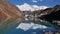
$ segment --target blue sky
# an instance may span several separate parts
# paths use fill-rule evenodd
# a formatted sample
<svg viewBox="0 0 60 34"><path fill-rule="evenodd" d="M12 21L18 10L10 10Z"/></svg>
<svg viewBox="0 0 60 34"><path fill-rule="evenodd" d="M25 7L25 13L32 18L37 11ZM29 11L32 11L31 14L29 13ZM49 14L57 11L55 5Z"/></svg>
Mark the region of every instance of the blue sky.
<svg viewBox="0 0 60 34"><path fill-rule="evenodd" d="M10 2L15 5L20 5L26 3L31 4L29 5L34 5L43 6L47 6L51 7L59 4L60 6L60 0L7 0Z"/></svg>

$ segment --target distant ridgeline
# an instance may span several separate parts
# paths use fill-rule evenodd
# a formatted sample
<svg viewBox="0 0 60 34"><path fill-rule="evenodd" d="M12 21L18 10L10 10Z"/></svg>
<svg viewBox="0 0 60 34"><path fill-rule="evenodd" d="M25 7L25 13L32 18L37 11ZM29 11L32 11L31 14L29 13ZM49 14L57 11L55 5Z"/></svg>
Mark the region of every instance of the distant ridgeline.
<svg viewBox="0 0 60 34"><path fill-rule="evenodd" d="M22 13L18 8L5 0L0 0L0 34L6 34L6 32L7 32L11 29L15 27L20 23L22 15L21 16Z"/></svg>
<svg viewBox="0 0 60 34"><path fill-rule="evenodd" d="M54 27L55 27L59 29L60 29L60 5L56 5L56 6L52 8L48 8L44 10L42 10L38 11L40 12L36 11L32 13L36 14L41 16L37 16L37 18L38 18L45 21L50 22L52 22L50 23L54 25Z"/></svg>

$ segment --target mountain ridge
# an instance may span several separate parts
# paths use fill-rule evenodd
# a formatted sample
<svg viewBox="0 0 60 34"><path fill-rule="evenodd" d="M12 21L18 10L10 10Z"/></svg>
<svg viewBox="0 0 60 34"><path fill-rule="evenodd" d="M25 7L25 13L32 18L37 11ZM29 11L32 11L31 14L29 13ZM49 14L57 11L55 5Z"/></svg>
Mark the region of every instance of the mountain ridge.
<svg viewBox="0 0 60 34"><path fill-rule="evenodd" d="M32 11L39 10L43 10L50 7L46 6L43 6L31 5L27 3L25 3L21 5L17 5L18 8L22 11Z"/></svg>
<svg viewBox="0 0 60 34"><path fill-rule="evenodd" d="M22 13L17 7L10 3L6 0L0 0L0 28L1 26L0 30L0 34L7 34L5 33L11 30L11 29L16 27L20 22L21 21Z"/></svg>
<svg viewBox="0 0 60 34"><path fill-rule="evenodd" d="M45 21L51 22L51 24L54 24L55 22L55 26L59 26L55 28L59 28L60 26L60 5L56 5L55 7L45 9L45 10L34 11L33 13L37 15L41 15L36 17L38 18Z"/></svg>

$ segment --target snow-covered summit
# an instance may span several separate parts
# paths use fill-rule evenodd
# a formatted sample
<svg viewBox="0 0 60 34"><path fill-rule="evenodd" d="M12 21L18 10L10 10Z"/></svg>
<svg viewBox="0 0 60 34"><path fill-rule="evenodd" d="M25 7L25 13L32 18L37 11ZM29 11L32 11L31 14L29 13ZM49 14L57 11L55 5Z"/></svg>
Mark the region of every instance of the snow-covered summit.
<svg viewBox="0 0 60 34"><path fill-rule="evenodd" d="M45 6L43 6L31 5L27 4L29 3L25 3L21 5L17 5L18 8L22 11L31 11L40 10L44 9L43 10L49 7Z"/></svg>

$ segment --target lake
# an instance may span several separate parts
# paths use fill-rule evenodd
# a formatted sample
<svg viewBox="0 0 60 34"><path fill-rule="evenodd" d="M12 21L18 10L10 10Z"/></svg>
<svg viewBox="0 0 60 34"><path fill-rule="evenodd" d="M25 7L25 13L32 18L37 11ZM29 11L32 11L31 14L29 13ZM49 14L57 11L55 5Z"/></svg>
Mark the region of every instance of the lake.
<svg viewBox="0 0 60 34"><path fill-rule="evenodd" d="M7 33L10 34L45 34L47 32L51 32L53 34L58 31L54 26L54 25L49 22L41 22L41 20L39 19L35 19L31 20L33 19L29 19L25 20L25 19L22 21L21 22L17 27L13 29L9 32Z"/></svg>

